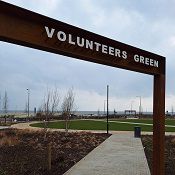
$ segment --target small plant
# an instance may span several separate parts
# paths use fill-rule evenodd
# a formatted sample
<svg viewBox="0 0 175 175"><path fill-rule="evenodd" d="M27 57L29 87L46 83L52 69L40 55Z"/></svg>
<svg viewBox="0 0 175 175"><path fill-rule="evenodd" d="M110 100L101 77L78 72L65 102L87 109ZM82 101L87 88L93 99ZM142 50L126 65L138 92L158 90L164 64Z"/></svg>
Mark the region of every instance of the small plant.
<svg viewBox="0 0 175 175"><path fill-rule="evenodd" d="M1 169L0 170L0 175L7 175L6 171L5 171Z"/></svg>

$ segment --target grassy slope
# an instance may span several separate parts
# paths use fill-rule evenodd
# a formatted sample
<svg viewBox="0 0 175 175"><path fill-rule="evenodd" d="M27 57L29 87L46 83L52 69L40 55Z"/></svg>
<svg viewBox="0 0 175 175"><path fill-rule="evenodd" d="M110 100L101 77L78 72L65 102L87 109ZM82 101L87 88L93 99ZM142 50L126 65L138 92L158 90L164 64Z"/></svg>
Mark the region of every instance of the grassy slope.
<svg viewBox="0 0 175 175"><path fill-rule="evenodd" d="M98 121L84 120L77 120L75 121L71 121L70 124L70 129L87 130L106 130L106 123L102 121ZM111 123L109 123L109 130L127 131L133 131L135 125L127 124ZM49 124L49 128L57 128L64 129L64 122L62 121L58 121L60 122L50 122ZM152 126L142 126L142 130L145 131L151 131ZM44 127L43 123L36 123L38 124L33 124L30 126L37 127Z"/></svg>

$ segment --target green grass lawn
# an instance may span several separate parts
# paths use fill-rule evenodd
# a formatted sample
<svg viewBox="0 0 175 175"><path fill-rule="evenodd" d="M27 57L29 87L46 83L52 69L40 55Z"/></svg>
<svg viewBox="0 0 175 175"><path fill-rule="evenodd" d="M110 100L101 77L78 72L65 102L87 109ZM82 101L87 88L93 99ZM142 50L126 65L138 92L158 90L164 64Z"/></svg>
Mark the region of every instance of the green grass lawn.
<svg viewBox="0 0 175 175"><path fill-rule="evenodd" d="M112 119L111 121L115 121L128 122L139 123L143 123L152 124L153 122L153 120L151 119L118 119L120 120L116 119ZM168 125L175 125L175 119L166 119L165 124Z"/></svg>
<svg viewBox="0 0 175 175"><path fill-rule="evenodd" d="M83 130L106 130L106 122L102 121L84 120L72 120L74 121L70 121L70 129ZM131 124L121 123L109 122L109 130L116 131L133 131L135 126L140 126L142 131L152 131L152 126L141 125L137 124ZM48 126L50 128L64 129L64 121L60 121L56 122L50 122ZM118 120L121 121L141 123L151 123L151 120ZM31 124L31 126L35 127L39 127L43 128L44 126L44 124L42 123L37 123L35 124ZM170 127L166 127L166 131L169 132L175 132L175 128ZM175 125L175 121L173 121L169 120L165 122L170 125Z"/></svg>
<svg viewBox="0 0 175 175"><path fill-rule="evenodd" d="M153 122L153 120L151 119L112 119L109 121L115 121L128 122L139 123L143 123L152 124Z"/></svg>

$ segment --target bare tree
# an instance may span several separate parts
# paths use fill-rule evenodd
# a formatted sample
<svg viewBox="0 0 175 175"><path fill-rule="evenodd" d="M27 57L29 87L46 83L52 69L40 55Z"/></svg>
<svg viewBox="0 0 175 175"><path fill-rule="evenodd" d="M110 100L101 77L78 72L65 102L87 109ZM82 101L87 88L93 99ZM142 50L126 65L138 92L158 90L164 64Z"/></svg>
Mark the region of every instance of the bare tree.
<svg viewBox="0 0 175 175"><path fill-rule="evenodd" d="M60 97L58 91L58 90L55 86L55 88L51 90L47 90L47 92L44 98L44 101L42 107L43 105L43 110L45 117L46 121L49 121L51 116L52 118L55 114L56 113L58 112L59 108Z"/></svg>
<svg viewBox="0 0 175 175"><path fill-rule="evenodd" d="M44 98L43 110L46 118L45 117L46 121L48 121L50 110L50 106L51 92L49 91L48 90Z"/></svg>
<svg viewBox="0 0 175 175"><path fill-rule="evenodd" d="M58 89L56 88L52 91L51 96L51 114L56 114L54 113L58 112L59 103L60 101L60 97L58 91Z"/></svg>
<svg viewBox="0 0 175 175"><path fill-rule="evenodd" d="M44 124L44 133L45 131L44 140L45 140L47 136L48 123L51 117L52 117L58 112L59 108L60 97L58 91L59 90L55 87L54 89L47 89L47 91L44 97L43 103L42 104L39 108L39 110L37 114L37 116L38 116L44 119L45 117Z"/></svg>
<svg viewBox="0 0 175 175"><path fill-rule="evenodd" d="M7 113L8 107L8 100L7 91L5 91L3 101L3 108L2 109L5 114Z"/></svg>
<svg viewBox="0 0 175 175"><path fill-rule="evenodd" d="M65 131L68 132L69 127L69 123L71 114L73 114L75 106L75 95L73 89L74 88L70 88L65 96L63 100L62 107L62 114L65 121Z"/></svg>
<svg viewBox="0 0 175 175"><path fill-rule="evenodd" d="M5 91L3 99L3 105L2 109L4 113L5 122L6 124L6 120L7 116L6 115L8 111L8 100L7 91Z"/></svg>

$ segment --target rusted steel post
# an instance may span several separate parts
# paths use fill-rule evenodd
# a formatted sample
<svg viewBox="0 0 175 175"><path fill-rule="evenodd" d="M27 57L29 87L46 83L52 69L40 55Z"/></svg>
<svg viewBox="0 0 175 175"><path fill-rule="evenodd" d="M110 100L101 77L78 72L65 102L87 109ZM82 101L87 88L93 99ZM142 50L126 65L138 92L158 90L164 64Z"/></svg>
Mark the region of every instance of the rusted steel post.
<svg viewBox="0 0 175 175"><path fill-rule="evenodd" d="M165 173L165 160L164 156L165 148L165 75L155 75L154 78L154 85L153 104L153 165L152 163L153 169L153 175L164 175Z"/></svg>
<svg viewBox="0 0 175 175"><path fill-rule="evenodd" d="M109 85L107 85L107 134L109 134L109 121L108 123L109 119L109 116L108 103L109 89Z"/></svg>

